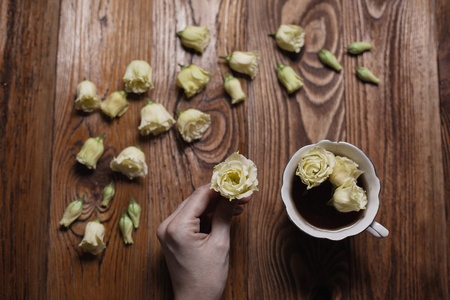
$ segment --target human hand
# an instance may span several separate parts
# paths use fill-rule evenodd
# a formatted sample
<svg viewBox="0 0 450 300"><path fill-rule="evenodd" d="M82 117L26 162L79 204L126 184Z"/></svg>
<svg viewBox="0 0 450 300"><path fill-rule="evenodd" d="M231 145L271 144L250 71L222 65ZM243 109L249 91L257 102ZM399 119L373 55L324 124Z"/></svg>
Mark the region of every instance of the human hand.
<svg viewBox="0 0 450 300"><path fill-rule="evenodd" d="M175 299L194 299L199 300L208 299L219 299L223 292L227 279L228 273L230 242L230 231L232 216L241 214L243 210L242 205L248 202L250 198L245 198L231 202L213 190L209 190L209 185L204 185L194 191L190 197L183 201L175 211L165 220L161 223L157 230L157 235L163 250L171 277L174 291ZM204 233L200 231L200 218L209 212L212 212L211 229L210 233Z"/></svg>

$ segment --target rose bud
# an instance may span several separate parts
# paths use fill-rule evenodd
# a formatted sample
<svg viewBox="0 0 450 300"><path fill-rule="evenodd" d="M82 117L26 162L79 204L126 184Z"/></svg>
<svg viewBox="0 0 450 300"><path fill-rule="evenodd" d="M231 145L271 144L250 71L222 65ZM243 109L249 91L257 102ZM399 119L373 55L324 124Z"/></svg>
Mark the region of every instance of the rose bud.
<svg viewBox="0 0 450 300"><path fill-rule="evenodd" d="M369 43L361 42L353 42L355 43L351 43L347 48L347 51L351 54L357 55L362 53L366 51L369 51L372 47L373 46Z"/></svg>
<svg viewBox="0 0 450 300"><path fill-rule="evenodd" d="M182 45L188 48L191 48L201 53L202 53L208 44L210 40L210 32L208 28L203 26L188 26L182 31L176 33L180 37Z"/></svg>
<svg viewBox="0 0 450 300"><path fill-rule="evenodd" d="M195 65L191 65L187 67L180 64L181 70L178 75L176 80L177 84L180 88L183 88L186 95L189 98L200 92L206 85L209 81L211 76L210 72L206 71Z"/></svg>
<svg viewBox="0 0 450 300"><path fill-rule="evenodd" d="M82 207L84 199L84 194L82 197L70 203L65 210L65 211L61 220L59 223L62 226L68 227L81 215L82 211Z"/></svg>
<svg viewBox="0 0 450 300"><path fill-rule="evenodd" d="M113 182L112 182L106 186L103 190L103 198L101 204L101 206L106 207L115 194L115 190L113 184Z"/></svg>
<svg viewBox="0 0 450 300"><path fill-rule="evenodd" d="M127 67L123 79L125 86L125 91L129 93L136 93L138 94L146 92L148 88L153 89L152 76L152 69L150 65L146 61L140 60L133 60Z"/></svg>
<svg viewBox="0 0 450 300"><path fill-rule="evenodd" d="M133 197L130 195L131 200L128 206L128 212L132 221L133 224L136 229L139 227L140 217L141 212L141 208L139 204L135 201Z"/></svg>
<svg viewBox="0 0 450 300"><path fill-rule="evenodd" d="M227 73L225 75L224 87L226 91L230 96L232 101L230 103L235 104L244 101L246 98L246 96L242 89L242 87L239 80L231 75Z"/></svg>
<svg viewBox="0 0 450 300"><path fill-rule="evenodd" d="M104 250L106 246L103 240L105 233L105 227L100 223L100 219L98 218L95 220L90 222L86 225L85 232L82 242L79 245L79 247L82 247L85 252L89 252L96 255Z"/></svg>
<svg viewBox="0 0 450 300"><path fill-rule="evenodd" d="M196 139L200 139L209 127L211 123L210 115L195 109L189 109L185 111L178 111L177 127L182 137L185 141L189 143Z"/></svg>
<svg viewBox="0 0 450 300"><path fill-rule="evenodd" d="M120 117L128 110L129 106L129 104L126 98L127 95L125 91L116 91L109 95L106 100L102 102L100 106L103 113L107 115L112 118L119 117Z"/></svg>
<svg viewBox="0 0 450 300"><path fill-rule="evenodd" d="M145 162L145 155L141 149L137 147L132 146L124 149L118 156L111 161L110 166L113 171L120 172L128 177L130 180L136 177L145 177L148 172L148 168Z"/></svg>
<svg viewBox="0 0 450 300"><path fill-rule="evenodd" d="M253 80L256 76L258 71L259 63L259 56L257 51L248 52L234 51L231 55L225 56L219 56L227 61L231 69L238 72L249 75Z"/></svg>
<svg viewBox="0 0 450 300"><path fill-rule="evenodd" d="M352 160L345 157L335 156L335 165L332 172L329 177L330 182L335 186L339 186L343 185L346 181L350 179L356 181L359 176L364 172L358 169L358 165Z"/></svg>
<svg viewBox="0 0 450 300"><path fill-rule="evenodd" d="M269 35L275 37L277 45L284 50L292 52L299 53L301 49L304 45L305 39L305 32L303 28L299 26L295 25L281 25L278 29L276 33Z"/></svg>
<svg viewBox="0 0 450 300"><path fill-rule="evenodd" d="M377 85L380 81L370 70L365 67L357 67L356 69L355 67L357 77L361 80L367 82L373 83Z"/></svg>
<svg viewBox="0 0 450 300"><path fill-rule="evenodd" d="M322 148L323 147L316 146L307 152L301 159L299 163L296 171L296 175L300 177L302 181L307 187L308 190L319 185L326 180L327 180L332 172L335 165L335 158L334 154Z"/></svg>
<svg viewBox="0 0 450 300"><path fill-rule="evenodd" d="M175 124L175 121L162 104L152 102L150 99L147 99L147 103L141 110L141 123L138 128L142 136L153 134L155 136L161 133L168 131L173 124Z"/></svg>
<svg viewBox="0 0 450 300"><path fill-rule="evenodd" d="M87 168L92 169L96 169L96 165L99 159L102 155L104 151L103 139L104 133L97 137L87 139L77 156L76 159L79 163L84 164Z"/></svg>
<svg viewBox="0 0 450 300"><path fill-rule="evenodd" d="M210 188L220 193L224 197L229 199L230 201L234 199L239 199L250 196L254 191L258 191L257 168L253 162L237 152L234 153L223 162L215 166L214 169L211 181Z"/></svg>
<svg viewBox="0 0 450 300"><path fill-rule="evenodd" d="M125 244L133 244L132 234L133 228L133 223L129 216L127 215L126 210L125 208L121 217L119 221L119 227Z"/></svg>
<svg viewBox="0 0 450 300"><path fill-rule="evenodd" d="M339 63L334 55L329 51L325 49L319 51L319 59L320 59L322 63L338 72L342 69L342 67Z"/></svg>
<svg viewBox="0 0 450 300"><path fill-rule="evenodd" d="M278 78L285 87L287 91L289 94L294 92L301 88L303 85L303 81L295 72L292 67L283 65L278 63L277 64L277 76Z"/></svg>
<svg viewBox="0 0 450 300"><path fill-rule="evenodd" d="M96 93L96 87L94 83L88 80L84 80L78 84L76 89L76 93L77 97L75 101L75 107L77 110L81 110L85 112L91 112L98 108L101 102L99 97Z"/></svg>
<svg viewBox="0 0 450 300"><path fill-rule="evenodd" d="M357 185L355 180L350 179L336 189L330 202L337 210L341 212L345 212L358 211L362 209L366 209L367 199L366 193L362 188Z"/></svg>

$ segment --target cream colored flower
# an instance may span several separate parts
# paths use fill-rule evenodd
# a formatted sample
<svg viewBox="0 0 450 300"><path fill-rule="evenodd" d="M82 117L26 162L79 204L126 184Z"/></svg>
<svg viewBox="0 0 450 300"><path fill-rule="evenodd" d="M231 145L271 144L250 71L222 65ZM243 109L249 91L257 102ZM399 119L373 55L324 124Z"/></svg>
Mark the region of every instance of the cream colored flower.
<svg viewBox="0 0 450 300"><path fill-rule="evenodd" d="M145 177L148 172L148 168L145 162L145 155L141 149L137 147L132 146L124 149L118 156L111 161L110 166L113 171L120 172L128 177L130 180L136 177Z"/></svg>
<svg viewBox="0 0 450 300"><path fill-rule="evenodd" d="M226 72L225 77L224 88L231 97L232 100L231 103L234 104L244 101L246 98L246 96L242 89L241 83L238 79L227 73Z"/></svg>
<svg viewBox="0 0 450 300"><path fill-rule="evenodd" d="M175 124L175 121L162 104L155 103L147 99L147 103L141 110L141 123L138 128L143 136L152 134L155 136L161 133L168 131L173 124Z"/></svg>
<svg viewBox="0 0 450 300"><path fill-rule="evenodd" d="M248 52L234 51L232 54L224 57L222 55L220 58L226 59L231 69L235 71L249 75L253 80L256 76L258 71L259 63L259 56L257 51Z"/></svg>
<svg viewBox="0 0 450 300"><path fill-rule="evenodd" d="M290 66L286 66L281 64L277 64L277 76L278 78L285 87L286 88L288 93L292 93L296 91L302 87L303 85L303 81L295 72Z"/></svg>
<svg viewBox="0 0 450 300"><path fill-rule="evenodd" d="M323 182L328 179L329 175L333 172L333 169L335 165L335 158L334 154L318 146L316 146L310 150L303 156L298 164L298 167L296 173L301 179L304 184L307 185L307 189L310 189L321 184Z"/></svg>
<svg viewBox="0 0 450 300"><path fill-rule="evenodd" d="M75 107L77 110L81 110L85 112L91 112L98 108L101 102L99 97L96 93L96 87L94 83L88 80L84 80L78 84L76 91L77 97L75 101Z"/></svg>
<svg viewBox="0 0 450 300"><path fill-rule="evenodd" d="M305 39L305 32L303 28L299 26L295 25L281 25L278 29L275 35L276 42L279 47L285 50L292 52L299 53L301 49L304 45Z"/></svg>
<svg viewBox="0 0 450 300"><path fill-rule="evenodd" d="M150 65L146 61L140 60L133 60L127 67L123 79L125 86L125 91L131 93L142 93L146 92L148 88L153 89L152 76L152 69Z"/></svg>
<svg viewBox="0 0 450 300"><path fill-rule="evenodd" d="M336 186L340 186L344 184L349 179L356 181L363 172L358 169L358 165L352 160L345 157L335 156L336 163L334 167L333 171L330 175L329 179L332 184Z"/></svg>
<svg viewBox="0 0 450 300"><path fill-rule="evenodd" d="M140 205L136 202L132 196L130 195L131 200L128 206L128 211L130 218L132 221L134 228L138 229L140 220L141 209Z"/></svg>
<svg viewBox="0 0 450 300"><path fill-rule="evenodd" d="M179 116L177 122L177 127L182 137L185 141L189 143L196 139L200 139L209 127L211 123L211 119L209 114L200 111L196 109L187 109L189 110L179 112Z"/></svg>
<svg viewBox="0 0 450 300"><path fill-rule="evenodd" d="M125 91L116 91L109 95L106 100L102 102L100 106L103 113L104 113L110 117L113 118L117 117L121 117L128 109L129 108L129 104L126 98L127 95Z"/></svg>
<svg viewBox="0 0 450 300"><path fill-rule="evenodd" d="M200 92L206 85L209 81L211 76L210 72L206 71L195 65L191 65L187 67L183 65L180 65L181 69L177 77L177 85L181 88L183 88L187 97L189 98Z"/></svg>
<svg viewBox="0 0 450 300"><path fill-rule="evenodd" d="M362 209L366 209L367 200L367 196L365 192L362 188L357 185L355 180L349 179L344 184L335 189L331 203L338 211L343 212L358 211Z"/></svg>
<svg viewBox="0 0 450 300"><path fill-rule="evenodd" d="M68 227L81 215L82 211L82 207L84 199L84 194L82 197L70 203L67 207L59 224L63 226Z"/></svg>
<svg viewBox="0 0 450 300"><path fill-rule="evenodd" d="M133 224L131 218L127 215L126 210L125 208L121 217L119 221L119 227L125 244L133 244L132 234L133 230Z"/></svg>
<svg viewBox="0 0 450 300"><path fill-rule="evenodd" d="M215 166L211 180L210 189L213 189L218 192L224 197L229 199L230 201L234 199L239 199L250 196L254 191L258 191L257 168L253 162L237 152L234 153L223 162Z"/></svg>
<svg viewBox="0 0 450 300"><path fill-rule="evenodd" d="M104 250L106 246L103 240L105 233L105 227L101 224L98 218L95 220L90 222L86 225L85 232L83 239L79 246L82 247L85 252L89 252L96 255Z"/></svg>
<svg viewBox="0 0 450 300"><path fill-rule="evenodd" d="M210 32L208 28L203 26L187 26L184 30L177 33L177 34L181 39L182 44L187 48L191 48L201 53L202 53L208 44L210 40Z"/></svg>
<svg viewBox="0 0 450 300"><path fill-rule="evenodd" d="M97 137L93 138L89 138L84 144L80 151L77 155L76 159L79 163L84 164L87 168L92 169L96 169L96 165L99 159L102 155L104 151L103 139L104 133Z"/></svg>

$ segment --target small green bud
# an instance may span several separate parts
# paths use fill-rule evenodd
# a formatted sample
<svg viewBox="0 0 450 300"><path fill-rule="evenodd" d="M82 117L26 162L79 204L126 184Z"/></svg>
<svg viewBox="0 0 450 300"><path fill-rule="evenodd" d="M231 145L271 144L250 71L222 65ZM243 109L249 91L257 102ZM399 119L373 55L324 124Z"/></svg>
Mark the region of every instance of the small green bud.
<svg viewBox="0 0 450 300"><path fill-rule="evenodd" d="M140 205L135 201L131 195L130 196L131 200L128 206L128 212L132 221L134 228L138 228L139 226L140 219L141 209Z"/></svg>
<svg viewBox="0 0 450 300"><path fill-rule="evenodd" d="M119 227L125 244L133 244L132 233L133 227L133 223L129 216L127 215L126 210L125 208L121 217L119 221Z"/></svg>
<svg viewBox="0 0 450 300"><path fill-rule="evenodd" d="M370 70L365 67L357 67L355 68L357 77L361 80L367 82L373 83L378 85L379 81L380 81Z"/></svg>
<svg viewBox="0 0 450 300"><path fill-rule="evenodd" d="M338 72L342 69L342 67L339 63L334 55L329 51L325 49L319 51L319 59L320 59L322 63Z"/></svg>
<svg viewBox="0 0 450 300"><path fill-rule="evenodd" d="M287 91L289 94L294 92L301 88L303 85L303 81L295 72L292 67L283 65L278 63L277 64L277 76L278 78L285 87Z"/></svg>
<svg viewBox="0 0 450 300"><path fill-rule="evenodd" d="M76 159L79 163L84 164L87 168L92 169L96 169L96 165L99 158L103 155L104 149L103 140L103 136L106 134L104 133L97 137L87 139L79 153L77 155Z"/></svg>
<svg viewBox="0 0 450 300"><path fill-rule="evenodd" d="M355 42L353 43L352 43L348 46L347 51L352 54L357 55L369 50L373 47L372 46L370 43L360 42Z"/></svg>
<svg viewBox="0 0 450 300"><path fill-rule="evenodd" d="M246 96L242 89L242 87L239 80L231 75L227 73L225 75L224 88L229 95L230 95L232 100L231 103L234 104L244 101L246 98Z"/></svg>
<svg viewBox="0 0 450 300"><path fill-rule="evenodd" d="M107 206L115 194L115 190L113 184L113 182L112 182L106 186L103 191L103 197L101 205L104 207L108 207Z"/></svg>
<svg viewBox="0 0 450 300"><path fill-rule="evenodd" d="M68 227L81 215L82 211L82 207L85 195L82 196L82 197L70 203L67 207L59 224L63 226Z"/></svg>

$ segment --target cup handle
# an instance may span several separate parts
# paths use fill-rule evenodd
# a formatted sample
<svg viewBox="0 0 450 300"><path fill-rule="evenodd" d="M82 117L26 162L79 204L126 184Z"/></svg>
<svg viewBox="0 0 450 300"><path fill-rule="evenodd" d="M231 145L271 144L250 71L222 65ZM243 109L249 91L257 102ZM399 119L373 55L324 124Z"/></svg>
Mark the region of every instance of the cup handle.
<svg viewBox="0 0 450 300"><path fill-rule="evenodd" d="M372 222L372 223L366 230L374 236L379 238L383 238L388 236L389 234L389 230L387 229L379 223L375 221Z"/></svg>

